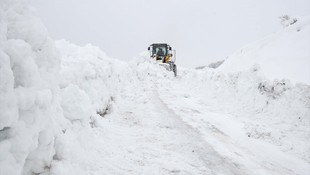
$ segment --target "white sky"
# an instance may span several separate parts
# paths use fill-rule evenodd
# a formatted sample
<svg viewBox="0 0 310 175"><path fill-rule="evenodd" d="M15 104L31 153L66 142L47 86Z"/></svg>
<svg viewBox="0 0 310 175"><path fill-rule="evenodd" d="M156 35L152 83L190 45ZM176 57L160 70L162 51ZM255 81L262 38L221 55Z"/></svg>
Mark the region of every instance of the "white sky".
<svg viewBox="0 0 310 175"><path fill-rule="evenodd" d="M145 51L150 44L156 42L166 42L177 50L177 64L186 67L195 67L201 65L205 65L211 62L224 59L231 54L247 44L262 38L281 29L280 21L278 17L284 14L301 16L310 15L310 0L304 0L205 0L91 0L33 0L33 5L37 8L38 13L53 39L66 39L73 43L80 45L84 45L88 43L98 46L111 57L125 60L129 60L138 55L140 52Z"/></svg>

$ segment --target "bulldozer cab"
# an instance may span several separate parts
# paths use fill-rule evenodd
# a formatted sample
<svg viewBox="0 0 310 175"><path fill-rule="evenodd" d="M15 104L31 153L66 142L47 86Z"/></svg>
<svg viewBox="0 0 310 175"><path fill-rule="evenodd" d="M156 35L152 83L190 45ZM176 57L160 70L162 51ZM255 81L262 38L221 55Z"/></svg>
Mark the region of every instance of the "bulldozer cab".
<svg viewBox="0 0 310 175"><path fill-rule="evenodd" d="M160 56L166 56L168 55L168 51L167 44L153 44L152 47L152 56L156 54Z"/></svg>
<svg viewBox="0 0 310 175"><path fill-rule="evenodd" d="M175 62L176 57L175 50L172 50L172 49L168 44L164 43L152 43L148 48L149 52L150 50L150 55L152 58L156 58L156 60L163 60L164 58L168 58L171 60L169 61Z"/></svg>

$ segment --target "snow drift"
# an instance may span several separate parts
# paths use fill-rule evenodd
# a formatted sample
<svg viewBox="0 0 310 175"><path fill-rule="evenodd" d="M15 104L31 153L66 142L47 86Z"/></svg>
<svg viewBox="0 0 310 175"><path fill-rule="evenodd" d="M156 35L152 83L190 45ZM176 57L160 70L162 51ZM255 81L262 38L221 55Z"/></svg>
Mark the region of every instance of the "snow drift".
<svg viewBox="0 0 310 175"><path fill-rule="evenodd" d="M264 75L271 80L274 79L289 79L292 83L300 82L310 84L310 35L310 17L298 17L295 22L290 22L286 28L261 40L244 47L229 57L227 59L217 70L229 73L249 70L253 66L260 66Z"/></svg>

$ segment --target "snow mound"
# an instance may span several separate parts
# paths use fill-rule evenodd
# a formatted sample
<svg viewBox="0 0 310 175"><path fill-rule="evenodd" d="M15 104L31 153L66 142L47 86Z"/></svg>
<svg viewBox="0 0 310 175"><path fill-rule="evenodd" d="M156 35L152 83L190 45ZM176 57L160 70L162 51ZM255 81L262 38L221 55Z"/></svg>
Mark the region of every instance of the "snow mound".
<svg viewBox="0 0 310 175"><path fill-rule="evenodd" d="M228 58L217 70L230 73L251 69L250 68L255 65L259 65L261 68L265 76L270 79L288 79L294 83L299 82L310 84L310 68L309 70L310 62L310 17L300 17L297 19L296 17L294 22L290 21L282 31L271 35L257 42L251 44L243 48Z"/></svg>

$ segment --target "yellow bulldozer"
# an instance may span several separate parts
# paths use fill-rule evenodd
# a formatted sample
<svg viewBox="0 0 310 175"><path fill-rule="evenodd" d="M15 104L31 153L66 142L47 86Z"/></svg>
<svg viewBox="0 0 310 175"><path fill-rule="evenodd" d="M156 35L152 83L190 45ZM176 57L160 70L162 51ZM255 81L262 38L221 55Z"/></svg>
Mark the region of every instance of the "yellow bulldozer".
<svg viewBox="0 0 310 175"><path fill-rule="evenodd" d="M177 76L177 67L175 63L176 59L176 50L172 50L171 46L165 43L152 43L148 48L149 53L150 51L150 57L156 60L160 65L165 67L167 70L172 71L173 71L175 76Z"/></svg>

